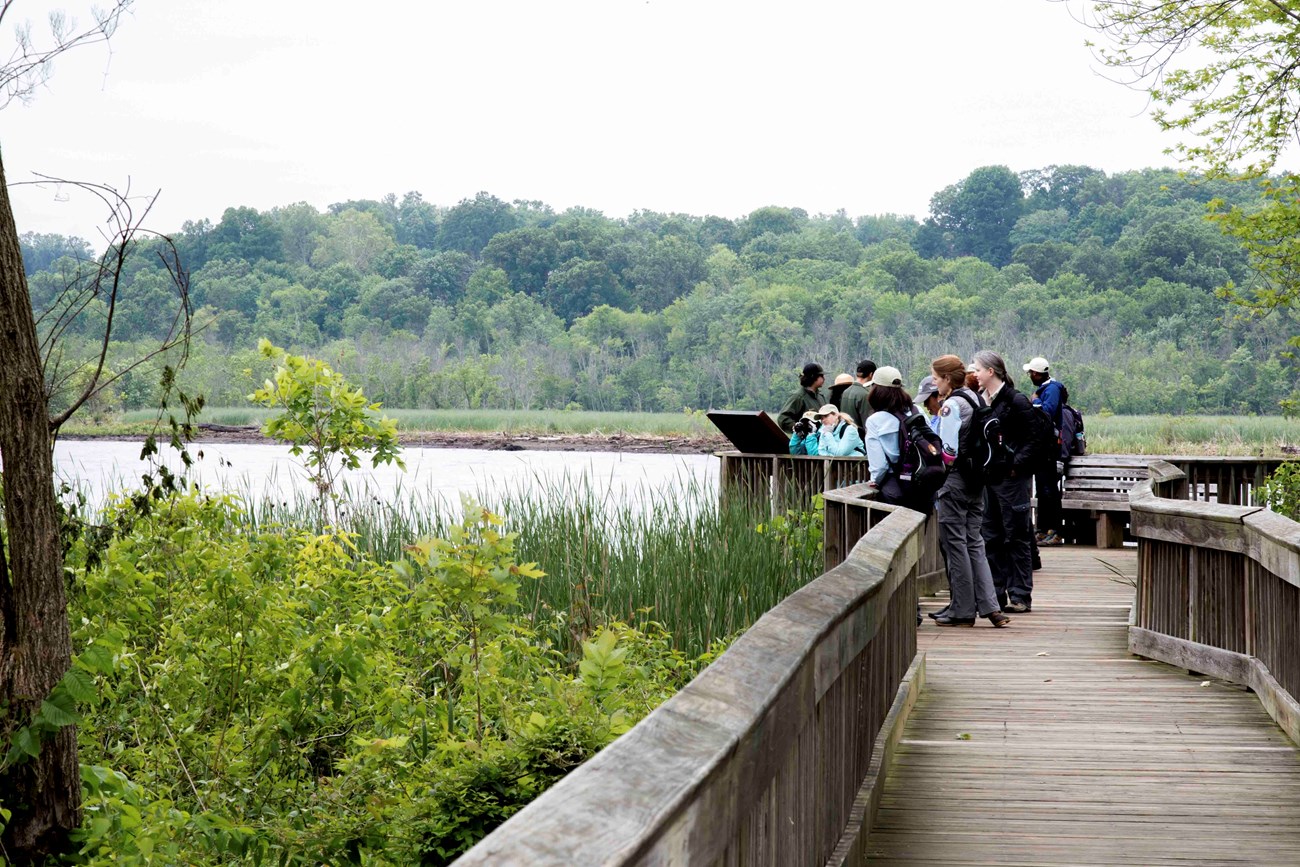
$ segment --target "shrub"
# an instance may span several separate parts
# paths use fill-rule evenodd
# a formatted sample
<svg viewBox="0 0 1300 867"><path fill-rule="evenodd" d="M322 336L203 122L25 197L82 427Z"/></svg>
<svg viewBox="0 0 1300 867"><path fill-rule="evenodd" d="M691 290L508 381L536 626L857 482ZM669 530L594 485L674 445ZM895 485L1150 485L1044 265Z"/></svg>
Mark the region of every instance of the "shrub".
<svg viewBox="0 0 1300 867"><path fill-rule="evenodd" d="M68 560L74 578L72 608L78 670L98 675L79 729L87 819L78 840L82 862L445 864L681 687L704 663L677 652L661 628L605 623L582 646L580 657L567 655L545 638L563 627L540 628L517 604L521 589L541 578L535 566L517 561L514 535L501 532L499 518L471 502L443 539L419 542L395 565L359 553L346 533L252 530L233 499L187 496L133 521L87 566L87 541L73 542Z"/></svg>

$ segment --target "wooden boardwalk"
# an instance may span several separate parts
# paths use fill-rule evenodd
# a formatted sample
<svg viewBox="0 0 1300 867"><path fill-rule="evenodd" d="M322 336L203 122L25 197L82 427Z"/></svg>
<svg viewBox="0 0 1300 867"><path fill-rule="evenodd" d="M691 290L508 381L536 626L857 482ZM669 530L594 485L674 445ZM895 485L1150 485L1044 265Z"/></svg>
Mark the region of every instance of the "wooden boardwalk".
<svg viewBox="0 0 1300 867"><path fill-rule="evenodd" d="M1035 573L1034 609L999 631L982 622L974 628L939 628L927 619L917 644L927 655L926 684L904 732L866 848L873 864L946 865L1159 865L1224 864L1300 865L1300 755L1251 693L1128 654L1126 629L1134 588L1114 580L1099 558L1134 576L1137 569L1135 551L1068 548L1044 549L1045 570Z"/></svg>

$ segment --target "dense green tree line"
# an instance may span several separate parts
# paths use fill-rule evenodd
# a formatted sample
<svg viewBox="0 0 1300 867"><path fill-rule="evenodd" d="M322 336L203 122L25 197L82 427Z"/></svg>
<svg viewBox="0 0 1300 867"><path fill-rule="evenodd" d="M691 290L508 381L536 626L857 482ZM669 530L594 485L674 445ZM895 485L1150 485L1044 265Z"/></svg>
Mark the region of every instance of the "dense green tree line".
<svg viewBox="0 0 1300 867"><path fill-rule="evenodd" d="M485 192L447 208L428 203L418 193L339 203L322 212L304 203L271 209L229 208L218 222L188 222L173 236L192 275L191 296L208 326L195 346L187 384L218 404L238 404L249 391L258 337L326 358L388 406L676 410L701 407L776 408L806 359L846 372L862 356L897 365L918 380L931 356L994 347L1012 360L1047 355L1081 407L1126 412L1272 412L1293 390L1293 363L1278 354L1295 328L1284 315L1245 324L1215 292L1223 284L1249 285L1252 276L1243 249L1204 217L1209 202L1218 199L1249 209L1258 202L1252 186L1186 178L1166 169L1110 174L1084 166L1056 166L1020 173L990 165L933 195L929 217L812 215L799 208L763 207L740 219L640 212L618 220L581 207L558 213L540 202L505 202ZM167 277L142 258L127 276L116 316L122 355L165 328ZM59 297L75 259L91 255L83 240L52 235L25 235L23 251L38 312ZM142 368L120 379L116 399L129 408L149 403L154 379Z"/></svg>

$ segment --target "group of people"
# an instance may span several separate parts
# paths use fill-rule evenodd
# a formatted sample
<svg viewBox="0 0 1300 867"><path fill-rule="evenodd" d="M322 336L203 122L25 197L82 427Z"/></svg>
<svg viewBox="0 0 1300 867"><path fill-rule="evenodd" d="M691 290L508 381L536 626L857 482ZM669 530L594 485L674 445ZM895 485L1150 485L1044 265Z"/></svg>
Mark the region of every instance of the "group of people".
<svg viewBox="0 0 1300 867"><path fill-rule="evenodd" d="M1010 625L1009 615L1032 611L1033 572L1037 559L1037 546L1061 544L1060 455L1049 440L1060 428L1066 390L1051 374L1047 359L1035 357L1021 367L1035 387L1029 395L1017 390L1002 358L995 351L978 351L969 365L955 354L934 358L914 397L905 390L899 369L860 361L853 376L842 373L828 391L823 367L813 362L804 366L798 389L778 415L778 423L789 436L790 454L867 457L870 481L884 501L935 512L951 590L949 606L930 615L939 626L972 626L982 617L998 628ZM904 461L905 431L918 413L918 405L924 410L930 431L941 444L942 465L948 468L932 497L928 492L920 504L908 491L915 468ZM1030 502L1037 483L1038 533L1034 527ZM972 454L962 455L962 445L983 450L976 465ZM970 428L978 423L980 436L973 436Z"/></svg>

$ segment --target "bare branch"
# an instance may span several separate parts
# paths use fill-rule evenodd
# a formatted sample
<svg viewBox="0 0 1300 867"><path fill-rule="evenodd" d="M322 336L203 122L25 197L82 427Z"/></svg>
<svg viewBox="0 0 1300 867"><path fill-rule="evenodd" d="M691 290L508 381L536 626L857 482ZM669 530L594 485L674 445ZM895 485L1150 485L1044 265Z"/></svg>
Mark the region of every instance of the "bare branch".
<svg viewBox="0 0 1300 867"><path fill-rule="evenodd" d="M45 42L40 42L34 37L31 23L26 21L15 28L15 47L6 62L0 66L0 110L15 100L29 102L35 91L49 79L54 59L68 50L85 45L108 44L121 19L132 7L134 0L116 0L107 10L94 7L90 11L95 23L79 29L75 20L65 17L60 11L49 14L49 36ZM13 6L14 0L4 0L0 10L0 24L4 21Z"/></svg>

